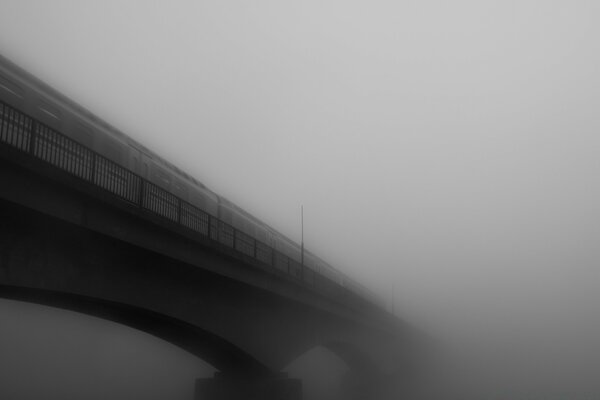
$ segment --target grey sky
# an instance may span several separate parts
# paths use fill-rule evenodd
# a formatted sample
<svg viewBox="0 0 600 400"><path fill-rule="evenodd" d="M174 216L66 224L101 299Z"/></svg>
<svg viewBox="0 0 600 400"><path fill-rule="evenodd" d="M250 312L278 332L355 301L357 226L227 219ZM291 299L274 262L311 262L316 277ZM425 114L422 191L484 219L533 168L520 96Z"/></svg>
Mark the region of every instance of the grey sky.
<svg viewBox="0 0 600 400"><path fill-rule="evenodd" d="M340 269L388 297L394 282L399 313L439 334L506 355L502 345L514 350L506 363L490 355L503 370L517 363L528 377L538 363L563 365L562 370L544 369L543 379L560 376L572 390L594 384L592 376L580 384L584 370L600 365L598 300L600 248L599 201L600 3L593 1L236 1L0 1L0 52L189 172L209 186L293 238L300 239L299 206L305 204L306 245Z"/></svg>

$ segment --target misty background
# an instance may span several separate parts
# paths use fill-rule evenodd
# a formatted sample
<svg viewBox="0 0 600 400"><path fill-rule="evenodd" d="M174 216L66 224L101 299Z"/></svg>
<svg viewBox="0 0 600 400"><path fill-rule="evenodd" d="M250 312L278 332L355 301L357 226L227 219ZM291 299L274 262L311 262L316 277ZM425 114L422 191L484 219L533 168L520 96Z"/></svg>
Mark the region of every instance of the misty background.
<svg viewBox="0 0 600 400"><path fill-rule="evenodd" d="M70 1L0 0L0 53L21 66L289 237L300 240L300 204L305 206L305 246L343 272L376 291L389 306L394 288L396 314L427 332L452 350L453 368L475 399L597 399L600 392L599 240L600 236L600 119L600 2L578 0L458 1L312 1ZM210 367L168 344L107 322L37 306L1 301L0 306L0 344L2 351L0 374L9 387L23 389L16 377L28 376L29 384L45 385L43 376L56 376L55 384L66 386L53 366L56 357L76 357L64 374L66 380L72 368L98 386L94 373L113 383L108 372L137 371L141 378L162 376L166 386L189 382ZM98 343L83 358L79 343Z"/></svg>

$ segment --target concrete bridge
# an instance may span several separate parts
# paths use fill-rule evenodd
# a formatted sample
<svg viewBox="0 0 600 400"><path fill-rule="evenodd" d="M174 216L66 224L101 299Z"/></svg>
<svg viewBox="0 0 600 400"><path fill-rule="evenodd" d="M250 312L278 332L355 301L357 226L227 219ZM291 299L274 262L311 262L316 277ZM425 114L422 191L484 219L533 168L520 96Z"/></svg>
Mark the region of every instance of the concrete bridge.
<svg viewBox="0 0 600 400"><path fill-rule="evenodd" d="M213 379L198 380L197 398L216 400L291 400L300 398L301 384L279 372L298 357L316 346L324 346L346 361L351 371L348 380L356 386L352 391L358 399L367 400L385 377L404 380L408 392L422 348L422 335L375 304L349 289L331 281L307 280L263 263L232 245L226 245L207 230L206 234L188 229L175 218L168 219L145 206L141 197L139 203L128 201L94 179L83 179L69 165L40 155L33 144L21 145L5 132L0 133L0 297L39 303L77 311L115 321L147 332L183 348L212 364L219 371ZM33 143L34 135L26 138Z"/></svg>

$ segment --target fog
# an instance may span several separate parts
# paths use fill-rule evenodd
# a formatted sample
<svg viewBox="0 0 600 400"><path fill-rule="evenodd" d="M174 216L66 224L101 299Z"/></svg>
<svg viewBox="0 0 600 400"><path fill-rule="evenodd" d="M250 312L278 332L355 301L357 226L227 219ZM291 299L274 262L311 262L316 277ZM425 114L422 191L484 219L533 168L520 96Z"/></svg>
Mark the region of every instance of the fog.
<svg viewBox="0 0 600 400"><path fill-rule="evenodd" d="M597 375L600 365L599 271L600 205L598 111L600 104L600 4L593 1L379 1L170 1L0 1L0 52L250 212L292 238L300 240L300 205L304 205L306 247L375 291L389 304L394 291L396 315L423 329L451 350L466 391L481 399L589 399L599 397Z"/></svg>

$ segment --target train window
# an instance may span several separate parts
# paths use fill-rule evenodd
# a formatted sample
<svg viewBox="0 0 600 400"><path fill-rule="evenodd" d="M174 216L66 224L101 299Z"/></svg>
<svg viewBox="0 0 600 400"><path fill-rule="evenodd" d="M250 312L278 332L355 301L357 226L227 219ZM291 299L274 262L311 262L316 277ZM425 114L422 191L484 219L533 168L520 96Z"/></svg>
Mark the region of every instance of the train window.
<svg viewBox="0 0 600 400"><path fill-rule="evenodd" d="M22 89L17 85L13 83L6 78L2 76L0 76L0 88L1 88L5 91L21 99L23 98L22 91Z"/></svg>
<svg viewBox="0 0 600 400"><path fill-rule="evenodd" d="M244 226L247 234L252 235L250 236L255 236L255 230L254 223L249 220L245 219L244 220Z"/></svg>
<svg viewBox="0 0 600 400"><path fill-rule="evenodd" d="M169 174L166 172L160 167L155 163L152 166L152 177L153 183L157 184L168 190L170 189L170 183Z"/></svg>
<svg viewBox="0 0 600 400"><path fill-rule="evenodd" d="M75 137L77 141L84 145L89 147L93 147L93 135L91 130L87 127L80 123L77 123L75 129Z"/></svg>
<svg viewBox="0 0 600 400"><path fill-rule="evenodd" d="M236 210L234 211L233 212L233 225L238 229L246 233L247 233L247 225L245 219Z"/></svg>
<svg viewBox="0 0 600 400"><path fill-rule="evenodd" d="M264 229L257 226L255 234L256 239L257 239L262 242L266 242L266 233Z"/></svg>
<svg viewBox="0 0 600 400"><path fill-rule="evenodd" d="M197 192L196 192L192 198L191 199L192 204L193 204L200 208L204 210L207 206L206 203L206 199L204 195Z"/></svg>
<svg viewBox="0 0 600 400"><path fill-rule="evenodd" d="M222 216L222 220L227 223L230 224L232 223L232 214L228 209L224 208L223 209Z"/></svg>
<svg viewBox="0 0 600 400"><path fill-rule="evenodd" d="M78 138L80 142L81 143L89 147L93 147L93 135L90 131L84 130L82 130L78 132Z"/></svg>
<svg viewBox="0 0 600 400"><path fill-rule="evenodd" d="M187 200L187 186L183 183L180 181L174 178L173 183L172 190L175 195L186 200Z"/></svg>
<svg viewBox="0 0 600 400"><path fill-rule="evenodd" d="M122 162L122 152L120 147L117 143L110 141L105 141L104 145L103 146L103 152L106 157L118 163Z"/></svg>
<svg viewBox="0 0 600 400"><path fill-rule="evenodd" d="M135 173L139 173L139 168L140 164L139 159L137 155L133 155L132 158L132 166L133 170Z"/></svg>

